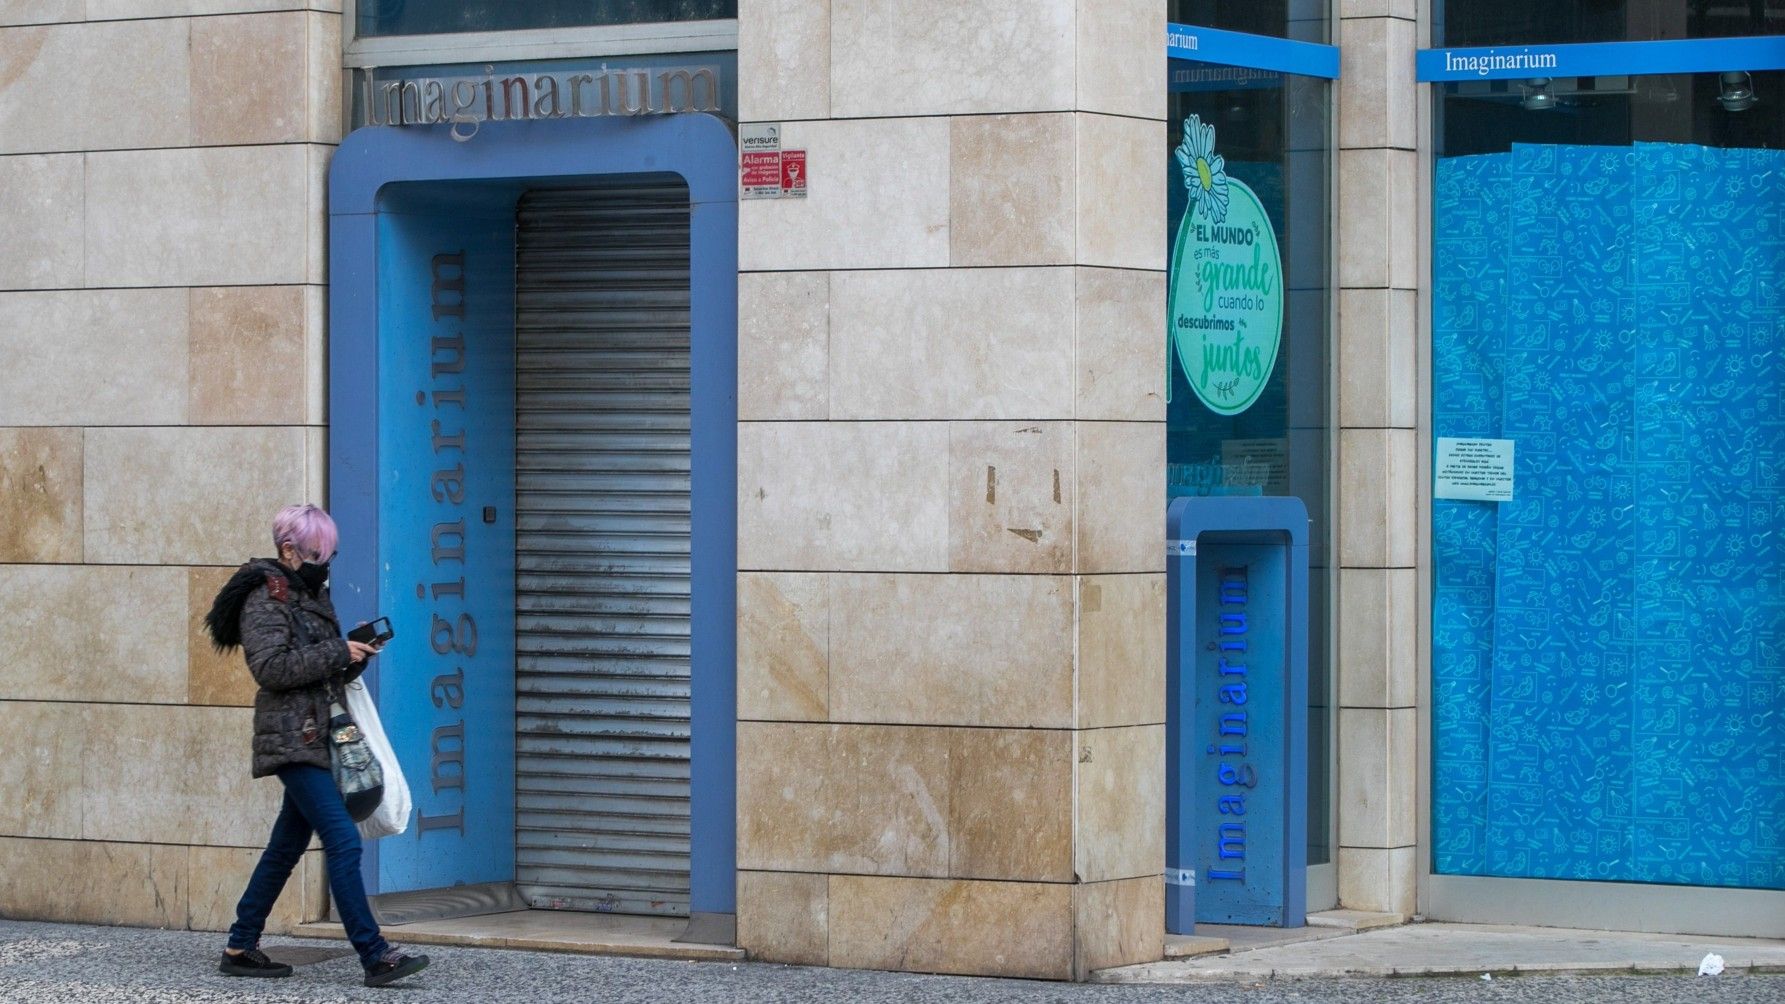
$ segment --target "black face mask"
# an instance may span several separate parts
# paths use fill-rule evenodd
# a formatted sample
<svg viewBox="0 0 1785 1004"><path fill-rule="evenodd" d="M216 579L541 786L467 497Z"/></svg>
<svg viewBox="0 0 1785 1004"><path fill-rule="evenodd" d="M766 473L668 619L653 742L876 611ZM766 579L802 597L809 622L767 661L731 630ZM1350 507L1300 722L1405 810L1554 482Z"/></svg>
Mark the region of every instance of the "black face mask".
<svg viewBox="0 0 1785 1004"><path fill-rule="evenodd" d="M306 561L295 571L298 577L311 593L319 595L329 577L329 562L318 563Z"/></svg>

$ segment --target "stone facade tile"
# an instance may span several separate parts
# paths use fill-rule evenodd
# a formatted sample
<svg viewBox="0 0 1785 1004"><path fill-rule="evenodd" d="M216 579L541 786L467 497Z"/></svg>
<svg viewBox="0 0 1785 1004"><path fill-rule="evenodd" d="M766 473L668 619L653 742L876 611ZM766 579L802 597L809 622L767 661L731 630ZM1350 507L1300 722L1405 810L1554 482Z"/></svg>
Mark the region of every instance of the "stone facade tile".
<svg viewBox="0 0 1785 1004"><path fill-rule="evenodd" d="M82 430L63 428L0 428L0 562L56 563L82 560Z"/></svg>
<svg viewBox="0 0 1785 1004"><path fill-rule="evenodd" d="M1064 884L835 875L830 879L830 965L852 968L987 975L1057 980L1071 978L1073 945L1073 886Z"/></svg>

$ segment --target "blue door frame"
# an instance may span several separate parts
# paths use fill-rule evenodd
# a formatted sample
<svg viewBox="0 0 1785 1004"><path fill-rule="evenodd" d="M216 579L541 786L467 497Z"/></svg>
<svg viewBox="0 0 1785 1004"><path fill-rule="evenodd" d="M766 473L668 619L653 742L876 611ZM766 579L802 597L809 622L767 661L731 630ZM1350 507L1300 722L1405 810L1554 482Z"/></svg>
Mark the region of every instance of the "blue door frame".
<svg viewBox="0 0 1785 1004"><path fill-rule="evenodd" d="M412 319L429 317L428 287L461 282L463 273L405 250L457 225L470 245L488 248L493 274L503 261L500 228L488 226L526 190L612 176L675 175L688 185L691 205L692 472L692 674L691 913L735 913L735 692L737 203L735 138L723 121L702 114L657 117L485 123L471 141L454 141L446 127L364 128L348 136L334 157L329 178L329 497L345 545L332 568L335 601L348 623L405 609L421 600L423 568L406 577L388 567L397 540L433 562L489 524L493 535L512 534L512 444L504 500L502 475L485 485L496 505L470 509L461 537L429 535L426 489L397 498L395 487L417 459L393 454L412 440L380 426L415 421L398 407L411 392L422 406L425 387L394 386L410 378L394 372L404 358L423 374L455 354L430 341L419 354L379 343L395 333L435 337L413 329ZM364 873L374 894L512 879L513 731L512 651L492 637L477 667L477 646L451 630L454 617L419 612L398 630L408 636L369 677L421 813L440 789L459 801L434 806L435 820L459 812L459 826L420 827L368 845ZM423 734L428 718L447 707L463 712L456 735ZM483 596L495 624L503 624L500 570ZM494 822L479 831L464 816L481 799ZM443 677L431 652L461 665L457 677ZM435 502L468 494L435 481ZM410 265L403 283L384 273L395 259ZM488 835L508 819L506 845L492 848ZM455 357L476 368L476 347ZM512 559L505 598L512 618ZM440 574L460 578L471 560ZM469 450L475 450L479 431L472 416ZM487 731L485 748L475 749L479 727ZM499 411L501 379L490 387ZM482 696L472 689L484 672Z"/></svg>

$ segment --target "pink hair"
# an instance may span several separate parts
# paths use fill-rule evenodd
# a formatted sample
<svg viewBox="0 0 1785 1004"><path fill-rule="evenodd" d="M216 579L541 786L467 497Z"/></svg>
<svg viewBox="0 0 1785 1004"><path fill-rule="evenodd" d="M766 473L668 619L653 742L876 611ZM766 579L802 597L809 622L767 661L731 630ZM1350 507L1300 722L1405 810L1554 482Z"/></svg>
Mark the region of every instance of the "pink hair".
<svg viewBox="0 0 1785 1004"><path fill-rule="evenodd" d="M312 504L286 506L276 516L273 523L273 538L276 551L289 542L304 559L324 560L333 557L338 545L338 533L336 525L327 512Z"/></svg>

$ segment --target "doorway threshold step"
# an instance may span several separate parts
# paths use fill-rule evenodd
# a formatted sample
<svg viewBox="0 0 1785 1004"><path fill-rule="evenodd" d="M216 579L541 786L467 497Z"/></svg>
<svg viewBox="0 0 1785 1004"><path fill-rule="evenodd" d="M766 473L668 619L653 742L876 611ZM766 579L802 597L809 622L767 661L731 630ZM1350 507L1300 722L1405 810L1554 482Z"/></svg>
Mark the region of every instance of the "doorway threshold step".
<svg viewBox="0 0 1785 1004"><path fill-rule="evenodd" d="M710 945L674 941L687 928L687 921L679 918L647 917L545 910L524 911L384 926L384 933L393 941L407 944L481 947L697 961L743 961L744 950L728 945ZM326 921L296 926L291 933L297 936L345 939L341 924Z"/></svg>

